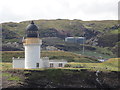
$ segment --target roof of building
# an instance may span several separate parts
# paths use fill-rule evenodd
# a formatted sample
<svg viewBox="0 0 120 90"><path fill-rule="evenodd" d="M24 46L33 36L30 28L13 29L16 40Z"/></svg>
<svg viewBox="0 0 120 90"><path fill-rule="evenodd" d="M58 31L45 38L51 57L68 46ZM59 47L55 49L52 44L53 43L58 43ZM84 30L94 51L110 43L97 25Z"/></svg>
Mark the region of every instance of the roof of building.
<svg viewBox="0 0 120 90"><path fill-rule="evenodd" d="M49 63L58 62L68 62L65 60L49 60Z"/></svg>
<svg viewBox="0 0 120 90"><path fill-rule="evenodd" d="M32 23L28 25L26 29L28 31L38 31L38 27L35 25L33 21L30 22Z"/></svg>
<svg viewBox="0 0 120 90"><path fill-rule="evenodd" d="M66 37L66 39L85 39L85 37Z"/></svg>

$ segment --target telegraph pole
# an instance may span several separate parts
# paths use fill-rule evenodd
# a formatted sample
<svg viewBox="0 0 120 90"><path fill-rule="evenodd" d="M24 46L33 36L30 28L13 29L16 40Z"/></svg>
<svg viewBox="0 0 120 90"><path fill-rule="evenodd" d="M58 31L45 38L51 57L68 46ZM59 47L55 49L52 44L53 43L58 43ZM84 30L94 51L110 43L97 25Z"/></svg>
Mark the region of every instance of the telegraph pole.
<svg viewBox="0 0 120 90"><path fill-rule="evenodd" d="M85 52L84 44L86 42L84 41L85 37L85 33L83 29L83 56Z"/></svg>

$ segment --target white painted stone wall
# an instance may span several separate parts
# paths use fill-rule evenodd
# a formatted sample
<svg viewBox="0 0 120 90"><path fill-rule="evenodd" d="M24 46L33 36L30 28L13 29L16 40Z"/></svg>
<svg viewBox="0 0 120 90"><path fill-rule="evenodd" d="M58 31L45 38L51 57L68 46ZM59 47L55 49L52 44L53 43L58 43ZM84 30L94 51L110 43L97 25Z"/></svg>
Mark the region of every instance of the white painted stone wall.
<svg viewBox="0 0 120 90"><path fill-rule="evenodd" d="M56 60L49 60L49 65L52 63L53 63L53 67L56 68L54 67L59 67L59 64L62 63L62 67L66 66L64 65L67 64L67 61L58 60L60 61ZM49 67L50 67L51 66L49 66Z"/></svg>
<svg viewBox="0 0 120 90"><path fill-rule="evenodd" d="M36 64L39 63L39 68L42 68L43 67L42 64L43 66L42 61L40 58L40 44L27 44L29 45L24 45L25 49L25 68L28 69L37 68Z"/></svg>
<svg viewBox="0 0 120 90"><path fill-rule="evenodd" d="M48 57L44 57L42 58L43 64L44 69L45 68L48 68L49 66L49 58Z"/></svg>
<svg viewBox="0 0 120 90"><path fill-rule="evenodd" d="M19 59L15 58L17 59L13 59L12 65L13 63L13 68L25 68L25 62L24 58Z"/></svg>
<svg viewBox="0 0 120 90"><path fill-rule="evenodd" d="M65 65L66 63L67 65L67 61L61 60L49 60L49 58L48 57L44 57L38 60L42 62L40 62L41 67L39 68L43 67L41 68L49 68L51 63L52 65L53 63L53 68L55 68L59 67L60 62L61 63L63 68ZM23 58L13 58L13 68L25 68L25 59ZM35 67L36 69L36 64ZM51 68L52 68L52 67L51 66Z"/></svg>

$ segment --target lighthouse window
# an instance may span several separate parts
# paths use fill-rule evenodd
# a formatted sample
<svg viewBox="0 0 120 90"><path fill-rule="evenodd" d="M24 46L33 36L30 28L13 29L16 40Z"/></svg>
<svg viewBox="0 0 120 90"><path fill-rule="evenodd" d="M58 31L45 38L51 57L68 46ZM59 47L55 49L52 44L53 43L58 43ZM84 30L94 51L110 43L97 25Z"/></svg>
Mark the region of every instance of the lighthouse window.
<svg viewBox="0 0 120 90"><path fill-rule="evenodd" d="M39 63L36 63L36 67L39 67Z"/></svg>
<svg viewBox="0 0 120 90"><path fill-rule="evenodd" d="M59 63L59 67L62 67L63 66L62 63Z"/></svg>
<svg viewBox="0 0 120 90"><path fill-rule="evenodd" d="M53 67L53 63L50 63L50 67Z"/></svg>

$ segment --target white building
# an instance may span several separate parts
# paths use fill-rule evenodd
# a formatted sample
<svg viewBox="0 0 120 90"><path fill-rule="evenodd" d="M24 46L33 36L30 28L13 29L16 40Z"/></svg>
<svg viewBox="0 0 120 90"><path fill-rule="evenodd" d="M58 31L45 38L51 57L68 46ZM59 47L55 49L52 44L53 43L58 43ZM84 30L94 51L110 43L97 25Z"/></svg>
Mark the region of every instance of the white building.
<svg viewBox="0 0 120 90"><path fill-rule="evenodd" d="M74 43L84 44L86 40L85 41L85 37L66 37L65 40L65 42Z"/></svg>
<svg viewBox="0 0 120 90"><path fill-rule="evenodd" d="M13 58L13 68L20 68L31 69L40 68L55 67L64 67L64 66L67 62L62 60L58 61L59 60L49 60L49 58L47 57L41 58L40 53L41 55L40 51L41 53L41 47L42 41L39 37L38 28L34 23L33 20L30 25L27 26L26 31L26 36L24 40L23 38L23 43L25 50L25 59L23 58Z"/></svg>
<svg viewBox="0 0 120 90"><path fill-rule="evenodd" d="M46 50L51 51L59 50L55 47L53 46L48 46L47 45Z"/></svg>
<svg viewBox="0 0 120 90"><path fill-rule="evenodd" d="M36 64L36 68L52 68L64 67L65 65L66 63L67 65L67 61L61 60L49 60L49 58L48 57L44 57L41 59L42 61L40 65L41 65L43 66L39 67L39 65L40 64ZM17 59L19 58L14 58L13 61L13 68L25 68L25 60L24 58ZM30 68L28 69L33 69L34 68ZM26 68L27 69L29 68Z"/></svg>

